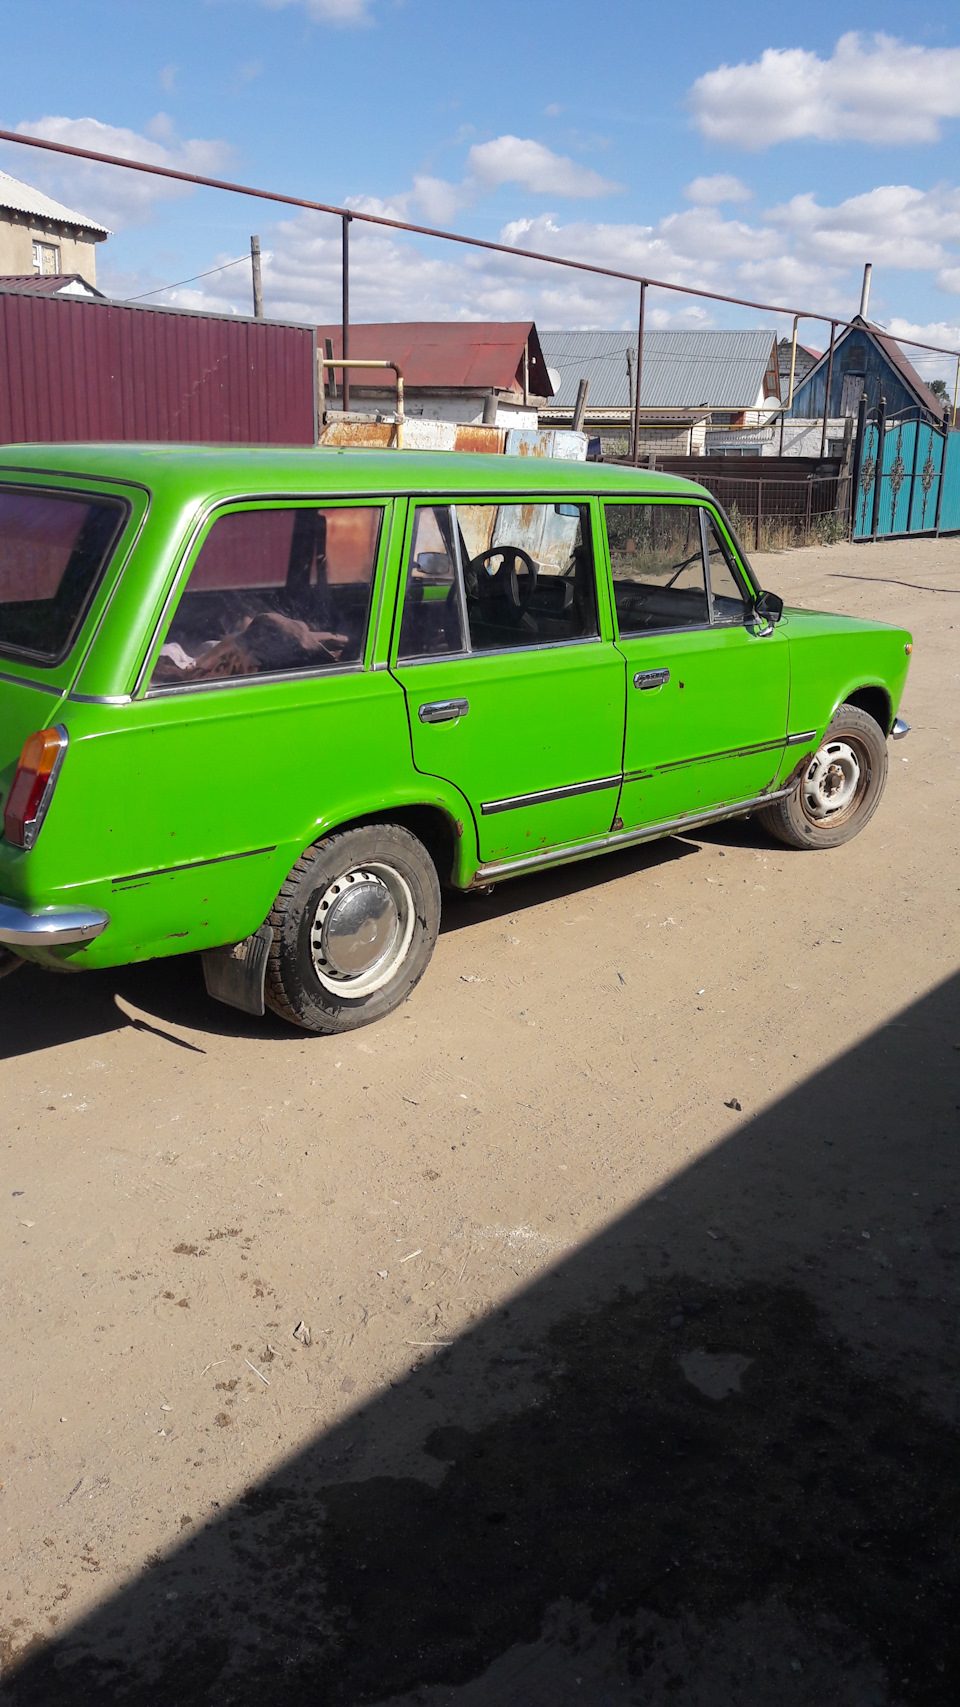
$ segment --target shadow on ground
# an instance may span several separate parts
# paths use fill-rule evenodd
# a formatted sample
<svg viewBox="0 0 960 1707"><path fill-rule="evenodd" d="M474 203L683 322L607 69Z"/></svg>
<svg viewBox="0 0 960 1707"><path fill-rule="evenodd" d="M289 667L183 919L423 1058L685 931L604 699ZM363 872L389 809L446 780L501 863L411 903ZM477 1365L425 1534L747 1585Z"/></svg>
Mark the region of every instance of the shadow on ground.
<svg viewBox="0 0 960 1707"><path fill-rule="evenodd" d="M176 1024L212 1036L249 1036L303 1044L303 1033L268 1013L261 1020L247 1016L207 997L199 954L188 954L102 971L58 974L27 964L0 981L0 1061L108 1033L132 1024L146 1030ZM695 845L669 839L597 858L501 885L489 896L453 893L444 897L441 932L461 931L487 919L513 914L567 896L573 896L696 852ZM117 998L150 1017L131 1017L118 1004Z"/></svg>
<svg viewBox="0 0 960 1707"><path fill-rule="evenodd" d="M950 981L784 1098L500 1309L316 1442L69 1633L29 1651L2 1697L12 1707L116 1707L127 1702L236 1707L398 1702L463 1707L558 1707L628 1701L650 1707L879 1707L899 1702L951 1707L960 1699L960 1479L955 1342L960 1252L950 1206L956 1185L957 980ZM418 1446L434 1477L389 1469Z"/></svg>

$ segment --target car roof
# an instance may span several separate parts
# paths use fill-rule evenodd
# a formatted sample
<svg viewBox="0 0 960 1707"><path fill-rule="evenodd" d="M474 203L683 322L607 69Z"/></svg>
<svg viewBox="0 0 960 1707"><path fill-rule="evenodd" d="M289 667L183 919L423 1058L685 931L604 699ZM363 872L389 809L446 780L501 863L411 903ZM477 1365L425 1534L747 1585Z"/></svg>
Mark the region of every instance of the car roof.
<svg viewBox="0 0 960 1707"><path fill-rule="evenodd" d="M567 460L471 453L292 447L118 443L22 444L0 447L0 475L26 472L134 483L155 490L177 491L179 496L280 495L322 491L331 494L506 493L565 493L694 495L701 499L710 495L695 482L643 469Z"/></svg>

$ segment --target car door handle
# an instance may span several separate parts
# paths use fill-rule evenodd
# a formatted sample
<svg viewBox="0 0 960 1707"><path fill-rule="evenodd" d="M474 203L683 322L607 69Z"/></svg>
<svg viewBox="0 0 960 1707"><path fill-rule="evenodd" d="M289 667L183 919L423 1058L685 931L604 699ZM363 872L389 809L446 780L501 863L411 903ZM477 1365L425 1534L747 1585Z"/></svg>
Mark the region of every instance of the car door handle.
<svg viewBox="0 0 960 1707"><path fill-rule="evenodd" d="M634 687L641 690L658 689L665 685L670 679L670 669L655 669L651 670L638 672L634 675L633 682Z"/></svg>
<svg viewBox="0 0 960 1707"><path fill-rule="evenodd" d="M459 719L469 713L469 702L464 699L455 699L427 703L420 705L418 714L420 721L424 723L437 723Z"/></svg>

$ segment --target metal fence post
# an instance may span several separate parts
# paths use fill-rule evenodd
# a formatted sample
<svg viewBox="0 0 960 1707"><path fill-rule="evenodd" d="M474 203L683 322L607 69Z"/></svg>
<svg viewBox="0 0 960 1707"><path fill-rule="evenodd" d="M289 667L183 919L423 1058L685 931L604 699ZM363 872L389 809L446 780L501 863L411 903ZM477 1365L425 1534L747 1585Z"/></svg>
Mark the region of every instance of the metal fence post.
<svg viewBox="0 0 960 1707"><path fill-rule="evenodd" d="M821 460L826 456L826 449L834 357L836 322L831 320L829 352L827 370L823 422L821 438L820 456Z"/></svg>
<svg viewBox="0 0 960 1707"><path fill-rule="evenodd" d="M349 227L351 215L345 213L342 218L342 354L345 361L349 354L349 330L350 324L349 301ZM349 408L349 370L345 365L342 372L342 407L345 414Z"/></svg>
<svg viewBox="0 0 960 1707"><path fill-rule="evenodd" d="M879 521L882 475L885 446L886 398L881 394L878 405L877 422L877 447L870 538L876 540Z"/></svg>
<svg viewBox="0 0 960 1707"><path fill-rule="evenodd" d="M866 426L867 398L865 390L861 395L858 407L856 434L856 440L853 451L851 475L850 508L851 539L855 537L857 522L857 505L860 482Z"/></svg>
<svg viewBox="0 0 960 1707"><path fill-rule="evenodd" d="M763 483L762 478L758 478L757 485L756 526L756 531L755 550L760 551L760 544L762 513L762 489Z"/></svg>
<svg viewBox="0 0 960 1707"><path fill-rule="evenodd" d="M633 465L638 466L639 454L640 404L641 394L646 295L647 285L645 280L641 282L638 328L638 342L635 375L633 420Z"/></svg>

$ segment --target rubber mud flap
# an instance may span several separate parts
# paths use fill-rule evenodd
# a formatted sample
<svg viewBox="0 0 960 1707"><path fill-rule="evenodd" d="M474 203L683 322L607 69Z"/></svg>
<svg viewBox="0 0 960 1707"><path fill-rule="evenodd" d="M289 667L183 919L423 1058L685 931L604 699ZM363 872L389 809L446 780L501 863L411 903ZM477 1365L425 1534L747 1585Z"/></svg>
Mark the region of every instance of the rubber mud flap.
<svg viewBox="0 0 960 1707"><path fill-rule="evenodd" d="M265 923L259 930L236 944L202 952L201 956L207 993L214 999L258 1017L265 1014L264 985L268 957L273 941L273 928Z"/></svg>

